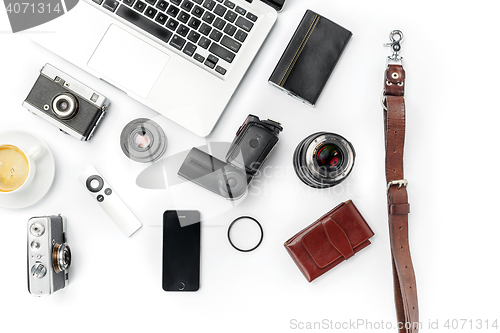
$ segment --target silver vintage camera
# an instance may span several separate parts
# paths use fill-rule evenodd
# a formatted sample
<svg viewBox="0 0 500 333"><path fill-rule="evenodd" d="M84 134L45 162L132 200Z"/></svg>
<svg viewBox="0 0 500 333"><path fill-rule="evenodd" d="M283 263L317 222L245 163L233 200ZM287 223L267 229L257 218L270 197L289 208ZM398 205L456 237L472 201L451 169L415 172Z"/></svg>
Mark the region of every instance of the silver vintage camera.
<svg viewBox="0 0 500 333"><path fill-rule="evenodd" d="M34 217L28 221L28 288L29 292L35 296L41 296L50 294L66 287L68 283L68 269L71 263L71 252L69 246L67 245L66 232L67 223L65 218L59 215L54 216Z"/></svg>
<svg viewBox="0 0 500 333"><path fill-rule="evenodd" d="M109 105L107 98L49 64L46 64L42 69L38 78L29 94L22 105L34 114L39 116L57 126L61 131L70 135L82 141L86 141L90 140Z"/></svg>

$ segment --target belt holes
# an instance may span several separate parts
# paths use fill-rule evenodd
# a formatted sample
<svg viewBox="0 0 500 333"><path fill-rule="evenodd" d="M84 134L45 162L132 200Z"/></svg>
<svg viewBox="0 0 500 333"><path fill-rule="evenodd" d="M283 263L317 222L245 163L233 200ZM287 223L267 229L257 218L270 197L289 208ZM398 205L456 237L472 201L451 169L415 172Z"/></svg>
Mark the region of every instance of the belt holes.
<svg viewBox="0 0 500 333"><path fill-rule="evenodd" d="M402 245L401 249L405 248L403 247Z"/></svg>
<svg viewBox="0 0 500 333"><path fill-rule="evenodd" d="M395 155L396 151L396 150L394 150L393 152Z"/></svg>
<svg viewBox="0 0 500 333"><path fill-rule="evenodd" d="M412 289L411 285L410 287L409 285L409 289Z"/></svg>
<svg viewBox="0 0 500 333"><path fill-rule="evenodd" d="M407 266L405 266L405 269L409 267Z"/></svg>
<svg viewBox="0 0 500 333"><path fill-rule="evenodd" d="M402 227L399 227L399 230L402 230Z"/></svg>
<svg viewBox="0 0 500 333"><path fill-rule="evenodd" d="M396 129L394 133L397 134L397 130Z"/></svg>

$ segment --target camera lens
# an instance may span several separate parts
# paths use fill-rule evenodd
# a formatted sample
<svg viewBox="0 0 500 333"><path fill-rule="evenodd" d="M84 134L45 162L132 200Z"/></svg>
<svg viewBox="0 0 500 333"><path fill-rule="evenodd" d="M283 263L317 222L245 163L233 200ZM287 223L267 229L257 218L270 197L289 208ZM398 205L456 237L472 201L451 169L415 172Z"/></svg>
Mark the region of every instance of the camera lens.
<svg viewBox="0 0 500 333"><path fill-rule="evenodd" d="M57 103L57 108L58 110L66 112L69 106L69 104L67 100L59 100Z"/></svg>
<svg viewBox="0 0 500 333"><path fill-rule="evenodd" d="M76 98L72 95L68 93L64 93L56 96L52 103L52 108L57 117L61 119L69 119L75 115L78 109L78 103Z"/></svg>
<svg viewBox="0 0 500 333"><path fill-rule="evenodd" d="M167 141L165 134L161 127L155 122L149 119L143 118L136 119L127 124L123 130L120 137L120 142L122 150L126 156L135 161L144 163L157 161L162 156L166 149Z"/></svg>
<svg viewBox="0 0 500 333"><path fill-rule="evenodd" d="M148 134L146 131L141 131L136 133L135 133L133 137L133 142L136 147L144 149L144 148L148 148L151 144L152 143L152 139Z"/></svg>
<svg viewBox="0 0 500 333"><path fill-rule="evenodd" d="M351 173L355 159L355 152L351 143L341 136L337 134L326 132L318 132L307 137L299 143L294 153L293 159L294 169L300 180L310 187L317 188L325 188L334 186L342 182Z"/></svg>
<svg viewBox="0 0 500 333"><path fill-rule="evenodd" d="M316 156L316 160L320 168L323 168L328 171L335 170L343 163L343 157L342 152L339 147L333 144L326 144L320 148Z"/></svg>
<svg viewBox="0 0 500 333"><path fill-rule="evenodd" d="M69 246L65 244L61 244L57 243L54 247L53 254L52 253L53 265L54 269L56 273L63 271L68 269L71 263L71 252Z"/></svg>

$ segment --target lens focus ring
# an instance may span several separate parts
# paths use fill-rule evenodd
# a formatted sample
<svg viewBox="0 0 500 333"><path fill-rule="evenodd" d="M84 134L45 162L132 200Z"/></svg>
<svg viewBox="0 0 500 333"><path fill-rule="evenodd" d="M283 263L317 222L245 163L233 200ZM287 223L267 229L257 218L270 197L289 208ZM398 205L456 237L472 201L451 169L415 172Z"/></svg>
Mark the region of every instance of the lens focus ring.
<svg viewBox="0 0 500 333"><path fill-rule="evenodd" d="M71 252L69 246L66 244L59 244L59 243L54 246L54 248L52 257L53 261L53 266L56 273L63 271L68 269L71 263Z"/></svg>
<svg viewBox="0 0 500 333"><path fill-rule="evenodd" d="M61 119L67 119L71 118L75 114L78 109L78 103L75 97L68 93L62 93L64 94L57 95L54 99L52 103L52 108L57 117Z"/></svg>

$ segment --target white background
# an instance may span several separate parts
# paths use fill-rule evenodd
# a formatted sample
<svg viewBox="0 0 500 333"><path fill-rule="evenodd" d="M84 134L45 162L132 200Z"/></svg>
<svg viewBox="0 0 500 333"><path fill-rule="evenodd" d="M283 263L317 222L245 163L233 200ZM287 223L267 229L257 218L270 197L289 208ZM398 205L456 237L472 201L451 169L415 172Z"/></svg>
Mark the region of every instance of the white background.
<svg viewBox="0 0 500 333"><path fill-rule="evenodd" d="M21 129L35 133L49 145L56 159L56 178L48 195L34 206L20 210L0 209L1 296L0 332L104 331L123 332L289 332L292 319L302 322L329 320L344 322L361 319L377 323L396 322L392 285L392 273L386 211L382 109L379 102L388 47L382 47L392 29L401 29L406 36L402 48L406 71L407 133L404 176L409 180L411 250L417 277L421 321L428 332L428 322L438 320L441 333L447 319L495 320L499 319L498 250L499 225L498 206L499 82L498 49L498 1L377 1L289 0L269 37L208 140L229 142L248 113L280 121L284 128L277 148L267 162L271 172L254 185L259 195L252 195L229 211L227 202L193 185L189 196L174 196L175 190L144 190L135 185L136 176L147 166L129 161L119 149L119 136L126 123L138 117L155 118L157 114L26 39L26 33L12 35L5 12L0 9L0 130ZM353 36L314 109L300 103L267 84L268 78L307 8L314 10L352 31ZM309 285L283 248L283 242L342 201L352 198L374 231L371 246ZM111 98L112 106L91 142L80 142L59 132L55 127L26 111L21 105L45 62L51 63ZM74 254L69 287L46 298L37 298L28 294L26 276L26 224L29 217L61 213L68 218L70 245ZM166 209L200 209L203 214L201 288L197 293L165 293L161 287L161 216ZM309 190L293 173L291 158L296 144L310 133L323 130L339 133L352 142L358 154L353 172L346 182L328 191ZM145 225L129 239L124 237L78 182L77 175L88 165L95 165ZM226 227L239 215L251 215L260 220L266 233L261 247L251 253L240 253L231 248L226 239ZM169 138L167 156L206 142L165 119L158 118ZM358 330L339 329L343 332L364 331L396 332L395 329L370 330L360 326ZM485 331L468 328L458 332ZM201 198L209 198L211 209Z"/></svg>

